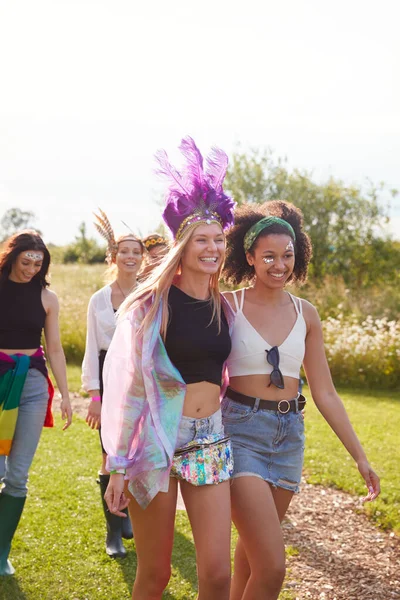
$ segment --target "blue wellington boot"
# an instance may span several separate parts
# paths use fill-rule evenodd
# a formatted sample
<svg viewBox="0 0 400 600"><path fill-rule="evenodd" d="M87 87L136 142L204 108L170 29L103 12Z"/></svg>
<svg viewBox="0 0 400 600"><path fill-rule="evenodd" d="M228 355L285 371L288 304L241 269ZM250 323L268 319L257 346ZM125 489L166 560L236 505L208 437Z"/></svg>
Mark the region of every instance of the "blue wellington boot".
<svg viewBox="0 0 400 600"><path fill-rule="evenodd" d="M15 571L8 558L11 547L11 543L21 517L26 498L27 497L14 497L0 492L0 576L7 575L13 575Z"/></svg>

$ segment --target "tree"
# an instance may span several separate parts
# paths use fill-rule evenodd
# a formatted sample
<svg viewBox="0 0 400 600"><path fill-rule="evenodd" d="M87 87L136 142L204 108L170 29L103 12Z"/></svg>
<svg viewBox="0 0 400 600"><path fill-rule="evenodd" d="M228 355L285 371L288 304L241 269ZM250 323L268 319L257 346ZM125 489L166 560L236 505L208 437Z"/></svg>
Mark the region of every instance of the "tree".
<svg viewBox="0 0 400 600"><path fill-rule="evenodd" d="M4 213L0 223L0 239L3 241L18 231L24 229L33 227L33 224L36 219L35 214L31 211L23 211L18 208L11 208ZM36 229L36 230L40 235L42 233Z"/></svg>
<svg viewBox="0 0 400 600"><path fill-rule="evenodd" d="M63 258L64 263L76 262L92 264L93 263L104 262L105 258L105 249L97 244L95 240L86 236L86 225L83 221L79 227L79 235L75 237L75 242L67 246Z"/></svg>
<svg viewBox="0 0 400 600"><path fill-rule="evenodd" d="M260 203L276 199L287 200L303 210L305 229L313 241L313 258L309 273L318 281L322 281L326 274L341 275L349 286L355 287L370 284L372 271L379 279L378 262L382 269L382 250L392 255L393 242L383 236L383 226L388 220L386 210L379 202L379 194L383 186L377 188L370 183L367 191L358 186L347 186L338 179L330 178L325 183L319 184L313 181L311 173L297 169L289 171L286 160L275 160L270 150L253 149L247 154L239 151L234 153L226 178L226 186L232 193L239 205L246 201ZM388 269L393 271L394 263L387 261L381 274L387 274Z"/></svg>

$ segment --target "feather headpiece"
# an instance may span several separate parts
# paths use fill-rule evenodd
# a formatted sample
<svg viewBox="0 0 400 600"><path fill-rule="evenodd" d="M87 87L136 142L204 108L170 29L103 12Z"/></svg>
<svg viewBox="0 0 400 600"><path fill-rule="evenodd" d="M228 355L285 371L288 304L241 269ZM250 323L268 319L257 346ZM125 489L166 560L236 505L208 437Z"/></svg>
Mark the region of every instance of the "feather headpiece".
<svg viewBox="0 0 400 600"><path fill-rule="evenodd" d="M107 241L106 257L106 261L110 266L115 260L118 249L118 243L123 240L126 241L131 241L138 242L143 247L141 240L133 234L128 234L118 238L118 240L115 239L114 232L106 213L99 208L99 214L93 213L96 219L94 223L95 226L100 235Z"/></svg>
<svg viewBox="0 0 400 600"><path fill-rule="evenodd" d="M235 204L231 197L225 194L222 185L225 177L228 164L228 157L221 149L213 148L211 154L206 160L206 170L203 169L203 158L193 139L187 135L181 142L179 147L186 160L183 168L180 172L172 166L165 151L161 150L156 153L156 159L159 165L156 173L167 178L169 185L166 196L166 207L163 213L163 219L171 231L175 239L179 239L187 228L196 226L202 223L218 222L224 230L228 228L234 223L234 208Z"/></svg>

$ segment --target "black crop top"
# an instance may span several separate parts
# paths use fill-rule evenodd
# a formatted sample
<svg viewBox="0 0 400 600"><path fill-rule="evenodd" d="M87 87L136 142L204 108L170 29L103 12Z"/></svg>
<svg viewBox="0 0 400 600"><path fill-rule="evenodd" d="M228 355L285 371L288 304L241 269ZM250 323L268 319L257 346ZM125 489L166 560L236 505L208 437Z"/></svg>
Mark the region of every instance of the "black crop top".
<svg viewBox="0 0 400 600"><path fill-rule="evenodd" d="M0 284L0 348L7 349L30 349L39 348L41 344L41 334L45 323L46 313L42 303L41 296L42 288L40 284L37 280L33 280L28 283L18 283L8 279Z"/></svg>
<svg viewBox="0 0 400 600"><path fill-rule="evenodd" d="M218 324L215 319L210 325L212 314L212 306L209 300L204 301L196 299L188 295L175 286L171 285L168 299L169 309L169 321L165 343L166 349L171 362L176 366L186 384L207 381L222 386L222 371L223 365L229 355L231 348L231 341L227 321L223 311L221 317L221 331L218 335Z"/></svg>

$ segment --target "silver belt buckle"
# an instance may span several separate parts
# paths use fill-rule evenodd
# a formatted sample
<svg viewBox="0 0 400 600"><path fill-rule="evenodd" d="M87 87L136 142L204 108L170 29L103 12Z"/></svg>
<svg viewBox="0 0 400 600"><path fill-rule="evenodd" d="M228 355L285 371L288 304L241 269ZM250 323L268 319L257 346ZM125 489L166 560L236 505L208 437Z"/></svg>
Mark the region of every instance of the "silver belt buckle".
<svg viewBox="0 0 400 600"><path fill-rule="evenodd" d="M282 414L286 414L290 411L291 405L290 407L290 402L287 400L282 400L278 402L278 411ZM287 405L287 409L285 410L284 411L281 407L281 403L286 403Z"/></svg>

